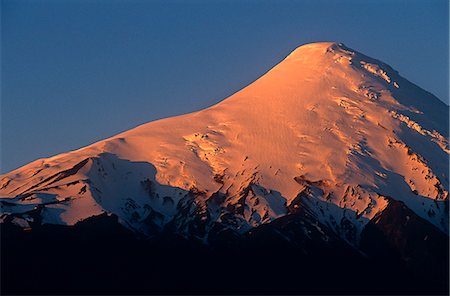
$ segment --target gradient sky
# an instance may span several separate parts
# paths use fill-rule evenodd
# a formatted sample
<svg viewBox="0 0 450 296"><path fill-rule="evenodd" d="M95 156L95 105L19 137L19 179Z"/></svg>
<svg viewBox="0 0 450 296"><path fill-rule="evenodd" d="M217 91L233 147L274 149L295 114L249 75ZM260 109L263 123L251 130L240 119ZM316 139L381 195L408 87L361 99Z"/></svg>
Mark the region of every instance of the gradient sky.
<svg viewBox="0 0 450 296"><path fill-rule="evenodd" d="M255 80L284 58L291 51L301 44L318 41L340 41L347 46L390 64L405 77L448 103L448 67L449 61L448 0L330 1L317 0L305 1L268 1L234 0L190 1L38 0L1 0L1 172L4 173L37 159L76 149L155 119L194 111L214 104Z"/></svg>

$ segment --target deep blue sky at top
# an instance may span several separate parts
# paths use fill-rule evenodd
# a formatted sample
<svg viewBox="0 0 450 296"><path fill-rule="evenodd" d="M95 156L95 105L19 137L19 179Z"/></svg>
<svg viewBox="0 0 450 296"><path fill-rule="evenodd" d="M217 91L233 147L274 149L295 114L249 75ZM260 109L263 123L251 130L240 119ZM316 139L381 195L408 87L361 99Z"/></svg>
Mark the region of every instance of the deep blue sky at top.
<svg viewBox="0 0 450 296"><path fill-rule="evenodd" d="M223 99L258 78L300 44L318 41L340 41L352 48L388 63L410 80L448 103L448 0L330 1L318 0L302 1L226 0L197 1L31 0L1 0L1 172L7 172L36 159L79 148L152 120L202 109Z"/></svg>

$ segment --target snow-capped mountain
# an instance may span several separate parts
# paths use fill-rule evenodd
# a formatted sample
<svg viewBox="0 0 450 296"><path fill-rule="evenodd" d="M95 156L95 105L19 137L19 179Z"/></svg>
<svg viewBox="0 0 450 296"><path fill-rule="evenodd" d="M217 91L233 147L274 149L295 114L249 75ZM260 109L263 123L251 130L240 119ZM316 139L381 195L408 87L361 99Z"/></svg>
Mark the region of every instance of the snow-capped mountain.
<svg viewBox="0 0 450 296"><path fill-rule="evenodd" d="M214 106L198 112L152 122L78 150L33 162L1 177L2 220L13 217L13 223L29 228L38 214L40 223L72 225L89 217L106 213L116 214L123 224L137 232L147 234L149 225L162 229L167 223L175 224L180 232L190 235L189 225L194 222L203 229L194 235L207 241L209 229L218 223L241 233L289 214L299 207L305 207L322 223L339 233L352 244L356 243L364 226L386 208L391 199L401 201L417 215L427 220L444 232L448 232L448 214L445 206L448 202L448 108L436 98L404 79L389 66L336 43L315 43L299 47L280 63L252 84Z"/></svg>
<svg viewBox="0 0 450 296"><path fill-rule="evenodd" d="M36 161L2 176L0 185L1 223L25 229L34 229L44 225L76 225L117 216L119 224L141 237L155 237L168 232L206 244L225 244L243 236L250 246L263 237L264 244L275 237L300 246L303 252L310 254L326 249L357 256L381 257L395 249L395 254L414 268L434 267L440 259L442 243L448 245L448 202L449 178L448 107L432 95L403 78L389 66L340 44L323 42L304 45L296 49L280 63L253 83L212 107L193 113L151 122L81 149Z"/></svg>

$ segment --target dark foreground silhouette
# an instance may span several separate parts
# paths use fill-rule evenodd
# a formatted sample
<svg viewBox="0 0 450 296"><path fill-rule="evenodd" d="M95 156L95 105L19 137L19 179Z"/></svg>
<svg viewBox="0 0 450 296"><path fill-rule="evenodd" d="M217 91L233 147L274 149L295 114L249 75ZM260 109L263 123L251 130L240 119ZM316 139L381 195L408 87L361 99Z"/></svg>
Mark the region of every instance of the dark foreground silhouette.
<svg viewBox="0 0 450 296"><path fill-rule="evenodd" d="M442 264L431 266L432 270L418 272L398 258L398 253L385 242L381 231L372 224L363 236L363 245L373 256L366 256L331 234L325 242L321 232L304 216L292 215L255 229L244 236L238 236L232 232L222 231L212 238L209 244L205 245L193 239L188 240L166 231L152 238L140 238L119 224L115 216L102 215L79 223L72 227L49 225L44 225L25 231L9 223L2 224L1 259L1 269L2 294L410 294L448 294L448 253L436 254L442 256ZM448 238L443 235L442 250L447 251Z"/></svg>

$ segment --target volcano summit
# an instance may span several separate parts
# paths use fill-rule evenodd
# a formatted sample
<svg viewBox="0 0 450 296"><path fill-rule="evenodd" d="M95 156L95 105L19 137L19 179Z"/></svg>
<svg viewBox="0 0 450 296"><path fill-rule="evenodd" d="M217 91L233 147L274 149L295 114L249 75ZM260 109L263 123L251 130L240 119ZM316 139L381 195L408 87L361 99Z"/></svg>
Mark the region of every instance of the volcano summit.
<svg viewBox="0 0 450 296"><path fill-rule="evenodd" d="M2 230L6 235L2 243L3 279L5 289L10 292L18 292L113 291L167 293L171 292L220 293L448 293L449 181L448 106L432 95L403 78L389 66L338 43L321 42L301 46L259 79L216 105L198 112L151 122L84 148L33 162L1 177L0 195ZM31 270L38 274L27 288L19 279ZM64 275L48 266L59 260L69 260L63 265ZM116 275L119 270L127 270L126 274Z"/></svg>

